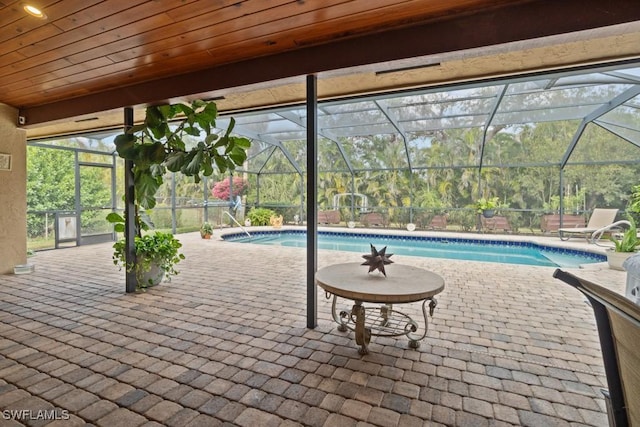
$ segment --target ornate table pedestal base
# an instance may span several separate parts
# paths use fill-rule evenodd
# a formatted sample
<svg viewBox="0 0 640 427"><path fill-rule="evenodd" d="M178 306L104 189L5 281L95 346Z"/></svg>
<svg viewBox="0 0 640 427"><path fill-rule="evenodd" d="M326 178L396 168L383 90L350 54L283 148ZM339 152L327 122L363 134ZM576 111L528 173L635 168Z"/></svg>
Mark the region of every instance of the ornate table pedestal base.
<svg viewBox="0 0 640 427"><path fill-rule="evenodd" d="M338 313L337 308L337 296L333 294L332 309L332 315L338 326L340 332L354 331L356 343L360 346L359 353L363 355L368 354L368 346L372 336L380 336L393 337L405 335L409 340L409 348L419 348L421 340L425 338L428 330L428 316L433 317L433 313L438 301L432 297L427 298L422 301L422 310L424 321L424 327L421 333L417 333L420 328L417 322L408 315L393 308L393 304L384 304L378 307L373 306L365 307L361 301L356 300L350 312L343 310ZM327 292L327 298L331 298L331 294ZM427 313L427 302L430 309Z"/></svg>
<svg viewBox="0 0 640 427"><path fill-rule="evenodd" d="M316 272L316 283L326 291L327 300L333 296L332 307L332 317L339 325L338 330L345 332L349 330L354 331L356 342L360 347L359 353L368 354L368 346L372 336L381 336L394 337L404 335L408 337L410 348L418 348L428 329L428 315L432 316L437 303L435 296L444 290L444 279L436 273L417 267L399 264L390 264L386 269L387 275L366 272L358 262L329 265ZM424 328L408 315L395 308L395 305L421 303ZM336 307L337 296L354 302L351 311L345 310L338 311ZM363 303L369 304L366 308Z"/></svg>

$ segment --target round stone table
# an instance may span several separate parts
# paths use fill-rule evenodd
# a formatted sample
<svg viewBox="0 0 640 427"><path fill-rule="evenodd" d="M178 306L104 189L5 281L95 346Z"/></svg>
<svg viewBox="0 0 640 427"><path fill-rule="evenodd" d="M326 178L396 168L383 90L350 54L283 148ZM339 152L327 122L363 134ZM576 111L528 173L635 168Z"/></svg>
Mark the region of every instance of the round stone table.
<svg viewBox="0 0 640 427"><path fill-rule="evenodd" d="M444 279L437 274L421 268L394 263L385 266L386 276L377 271L368 273L368 267L356 262L332 265L322 268L316 274L316 283L326 291L328 299L333 295L332 308L332 316L339 325L338 330L343 331L351 330L355 332L356 343L361 346L359 350L360 354L367 354L371 336L395 336L406 335L409 339L409 346L413 348L419 347L420 342L426 335L428 327L427 302L429 303L429 315L432 315L438 301L433 297L444 290ZM424 318L424 329L421 335L416 333L420 326L408 315L394 308L394 304L404 304L422 301L422 311ZM353 300L354 304L350 313L346 311L337 312L336 305L337 297ZM364 302L381 304L378 308L364 307Z"/></svg>

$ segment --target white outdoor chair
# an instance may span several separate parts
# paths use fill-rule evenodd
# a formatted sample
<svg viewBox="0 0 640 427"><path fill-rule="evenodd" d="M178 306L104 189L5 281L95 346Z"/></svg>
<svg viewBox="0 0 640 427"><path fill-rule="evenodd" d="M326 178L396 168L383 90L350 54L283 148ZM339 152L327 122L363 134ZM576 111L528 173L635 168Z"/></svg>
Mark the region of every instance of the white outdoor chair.
<svg viewBox="0 0 640 427"><path fill-rule="evenodd" d="M613 223L618 212L618 209L611 209L595 208L592 213L586 227L564 228L558 229L560 239L564 241L574 236L581 236L587 238L594 232Z"/></svg>

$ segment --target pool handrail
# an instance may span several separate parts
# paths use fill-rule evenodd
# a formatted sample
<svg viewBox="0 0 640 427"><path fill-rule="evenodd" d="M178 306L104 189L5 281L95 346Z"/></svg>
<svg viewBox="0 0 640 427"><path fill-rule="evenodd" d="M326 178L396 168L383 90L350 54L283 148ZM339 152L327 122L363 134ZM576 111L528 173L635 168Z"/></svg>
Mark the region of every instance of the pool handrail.
<svg viewBox="0 0 640 427"><path fill-rule="evenodd" d="M250 233L238 222L234 216L227 211L224 211L223 214L225 214L230 217L233 222L238 225L241 230L250 238L252 237Z"/></svg>

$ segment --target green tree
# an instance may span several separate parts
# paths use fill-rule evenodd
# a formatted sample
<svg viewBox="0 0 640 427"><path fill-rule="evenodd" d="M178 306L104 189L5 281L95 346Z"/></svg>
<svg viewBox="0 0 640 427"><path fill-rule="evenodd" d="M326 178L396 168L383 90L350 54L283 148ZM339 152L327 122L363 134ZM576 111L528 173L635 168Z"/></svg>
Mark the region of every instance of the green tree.
<svg viewBox="0 0 640 427"><path fill-rule="evenodd" d="M75 195L74 158L73 152L65 150L34 147L27 147L27 211L73 210ZM27 232L29 237L43 236L45 231L45 214L32 213L27 216ZM52 223L52 217L48 222Z"/></svg>
<svg viewBox="0 0 640 427"><path fill-rule="evenodd" d="M54 211L75 211L75 163L73 151L52 148L34 147L28 146L27 151L27 208L29 212ZM94 167L81 167L80 171L81 187L81 207L86 210L82 213L81 222L82 228L91 231L100 222L104 223L102 213L96 208L109 208L111 204L111 176L110 169ZM45 214L35 213L30 213L27 218L27 231L29 237L37 237L45 234ZM48 221L52 226L54 218L50 217Z"/></svg>

